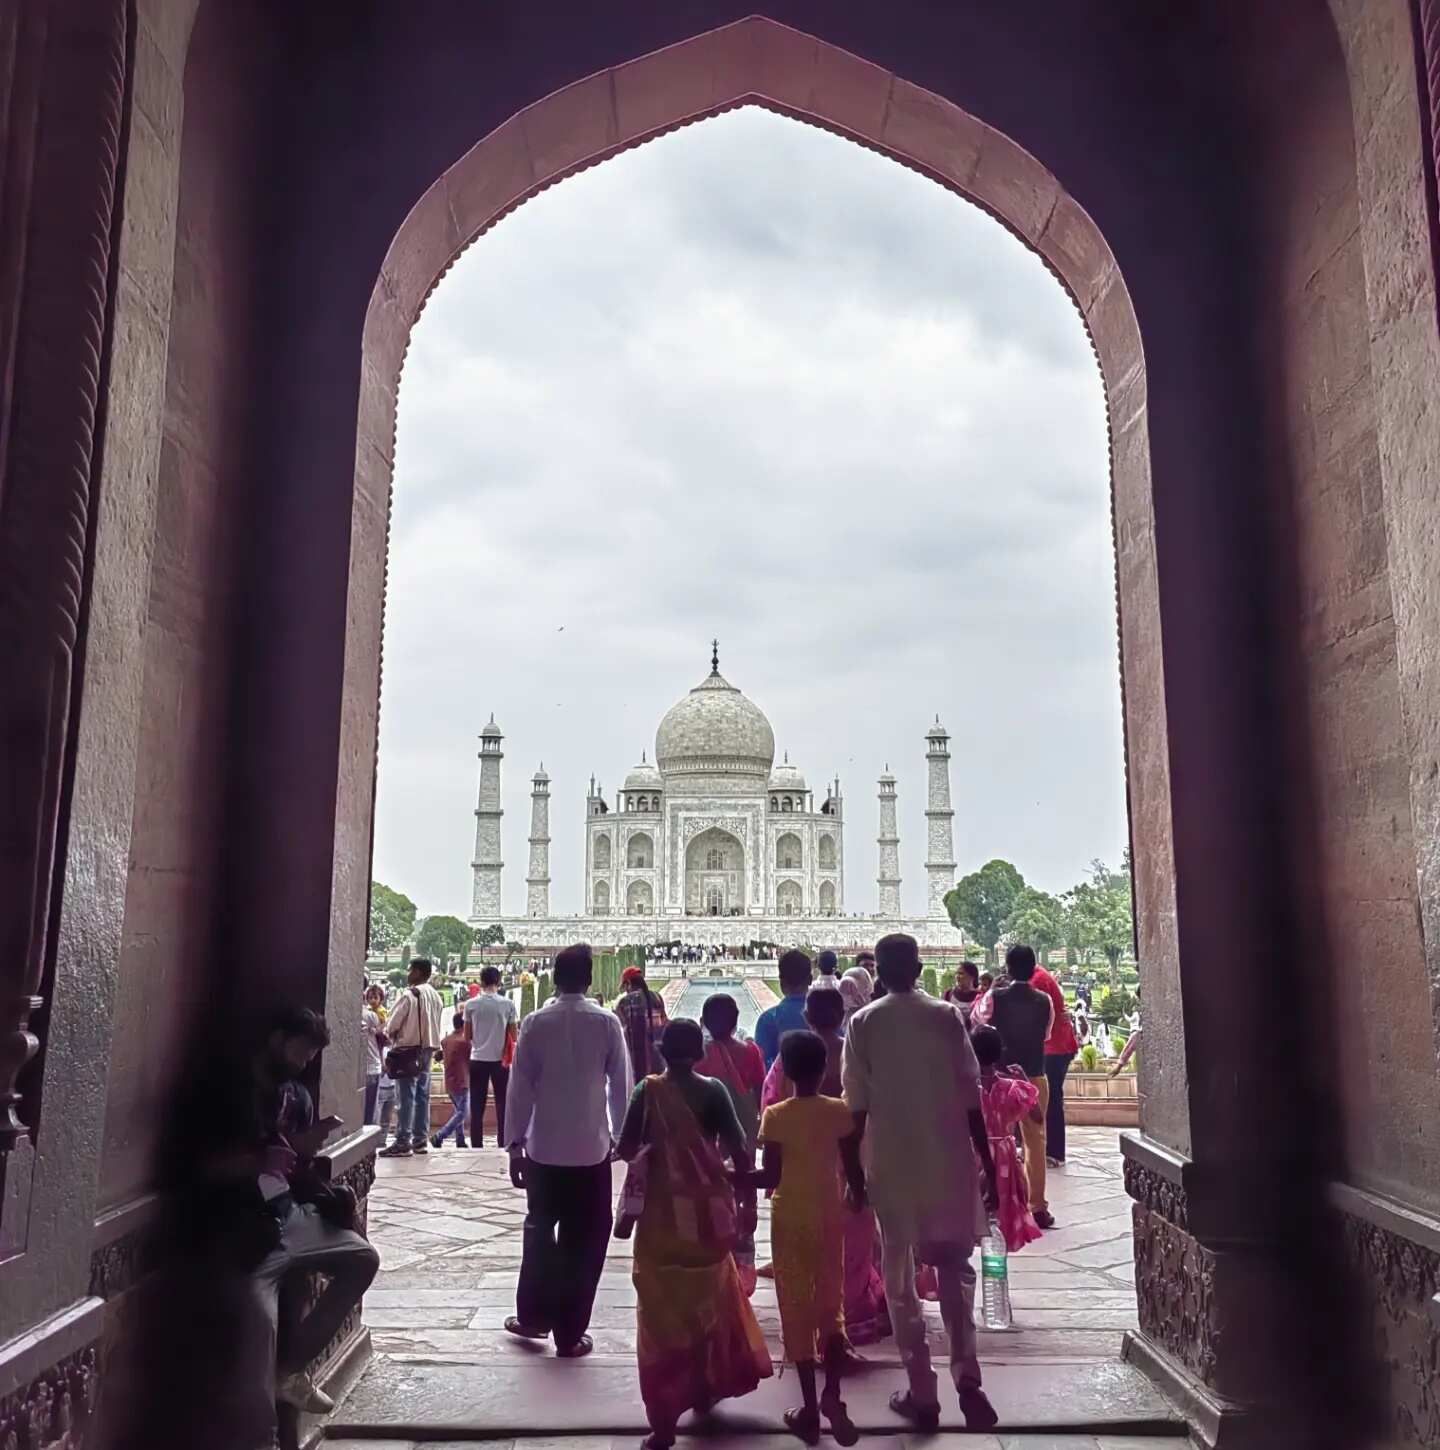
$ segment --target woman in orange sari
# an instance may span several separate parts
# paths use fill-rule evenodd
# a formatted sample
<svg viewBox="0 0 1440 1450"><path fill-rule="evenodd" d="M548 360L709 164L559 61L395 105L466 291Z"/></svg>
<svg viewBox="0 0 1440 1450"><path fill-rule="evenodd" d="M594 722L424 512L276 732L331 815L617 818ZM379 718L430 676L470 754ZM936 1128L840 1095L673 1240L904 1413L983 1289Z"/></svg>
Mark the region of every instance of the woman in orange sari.
<svg viewBox="0 0 1440 1450"><path fill-rule="evenodd" d="M635 1090L622 1132L617 1155L631 1162L647 1147L644 1200L636 1225L633 1278L637 1294L637 1348L640 1388L651 1430L642 1450L667 1450L674 1442L677 1422L687 1410L706 1411L721 1399L746 1395L774 1372L768 1349L741 1285L730 1250L742 1228L754 1233L755 1209L753 1191L743 1194L738 1208L723 1157L749 1172L753 1159L724 1086L693 1071L705 1048L699 1023L679 1018L665 1026L661 1046L666 1072L645 1078Z"/></svg>

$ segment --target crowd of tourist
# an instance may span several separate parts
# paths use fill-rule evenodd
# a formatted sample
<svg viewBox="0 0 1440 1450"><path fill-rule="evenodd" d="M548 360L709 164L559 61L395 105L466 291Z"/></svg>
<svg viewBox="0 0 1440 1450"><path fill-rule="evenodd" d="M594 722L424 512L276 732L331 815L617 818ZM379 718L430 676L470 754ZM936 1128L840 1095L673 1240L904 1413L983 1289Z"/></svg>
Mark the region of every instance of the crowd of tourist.
<svg viewBox="0 0 1440 1450"><path fill-rule="evenodd" d="M974 1248L988 1229L1017 1251L1055 1225L1046 1196L1046 1167L1065 1162L1064 1078L1079 1045L1062 990L1026 945L1011 947L999 982L965 962L943 998L922 991L920 950L912 936L892 934L841 974L835 953L783 952L778 964L780 997L743 1036L736 999L721 989L706 997L700 1022L671 1018L640 967L628 968L614 1009L593 998L591 948L570 946L553 958L554 997L522 1022L493 965L455 1011L445 1007L426 959L411 962L406 985L388 1009L381 989L367 987L363 1009L366 1120L395 1128L384 1157L422 1155L453 1137L456 1147L483 1147L487 1099L495 1094L495 1138L527 1207L511 1335L552 1342L559 1357L591 1353L590 1320L610 1236L633 1233L639 1387L650 1428L646 1450L670 1447L682 1414L751 1392L774 1368L750 1304L759 1276L774 1277L785 1359L796 1367L800 1399L785 1424L808 1445L827 1427L844 1446L858 1438L842 1394L857 1348L894 1335L908 1383L890 1398L893 1411L922 1430L935 1429L941 1408L920 1299L938 1298L949 1346L949 1371L968 1429L995 1425L976 1353ZM376 1273L376 1256L338 1202L307 1178L308 1164L338 1120L318 1121L300 1078L329 1035L322 1018L305 1012L277 1019L253 1066L255 1179L271 1234L253 1272L262 1292L275 1401L320 1410L328 1400L303 1372L310 1351L352 1307ZM278 1287L295 1268L322 1271L330 1283L302 1324L279 1341ZM757 1194L772 1195L771 1262L756 1265ZM430 1082L438 1060L452 1113L431 1131ZM616 1222L611 1163L628 1164Z"/></svg>
<svg viewBox="0 0 1440 1450"><path fill-rule="evenodd" d="M565 1358L590 1353L589 1319L610 1233L633 1234L639 1386L650 1427L646 1450L671 1446L682 1414L749 1393L774 1369L749 1302L759 1273L774 1276L785 1359L796 1365L801 1400L785 1421L805 1443L815 1444L825 1425L842 1445L858 1438L841 1391L857 1347L894 1334L909 1383L890 1399L895 1413L925 1431L939 1424L939 1396L917 1281L933 1286L947 1331L951 1378L968 1428L988 1429L997 1419L982 1387L974 1323L974 1248L991 1221L1016 1250L1055 1224L1045 1197L1046 1135L1053 1058L1073 1056L1062 994L1057 1006L1028 947L1011 948L1003 980L986 985L969 969L946 1001L920 990L920 951L912 937L895 934L841 975L834 955L788 951L779 959L780 1001L759 1016L751 1042L738 1036L739 1005L723 990L708 995L700 1022L670 1018L639 967L628 970L614 1011L592 1000L590 948L568 947L554 959L555 999L523 1022L515 1049L505 1130L512 1179L527 1195L522 1267L510 1333L552 1341ZM758 1192L772 1194L772 1263L756 1268L754 1242ZM616 1223L609 1175L612 1158L628 1164ZM1050 1148L1063 1161L1063 1098Z"/></svg>

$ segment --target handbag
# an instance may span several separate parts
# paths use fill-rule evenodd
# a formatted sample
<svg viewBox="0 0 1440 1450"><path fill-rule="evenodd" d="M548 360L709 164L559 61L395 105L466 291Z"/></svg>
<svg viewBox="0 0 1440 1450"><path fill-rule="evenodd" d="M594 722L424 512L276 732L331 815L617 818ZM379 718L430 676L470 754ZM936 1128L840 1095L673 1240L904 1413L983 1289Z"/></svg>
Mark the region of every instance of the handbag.
<svg viewBox="0 0 1440 1450"><path fill-rule="evenodd" d="M409 1046L392 1046L385 1054L384 1064L386 1073L394 1080L419 1078L429 1065L429 1049L419 1045ZM418 987L410 987L410 994L416 1002L416 1012L420 1011L420 995ZM424 1027L422 1018L421 1033L423 1038Z"/></svg>
<svg viewBox="0 0 1440 1450"><path fill-rule="evenodd" d="M507 1024L505 1031L504 1047L502 1051L501 1066L508 1069L512 1066L518 1037L517 1030L513 1024Z"/></svg>
<svg viewBox="0 0 1440 1450"><path fill-rule="evenodd" d="M613 1235L618 1240L628 1240L644 1208L648 1181L648 1157L651 1146L647 1140L628 1165L617 1206ZM647 1094L642 1099L642 1141L648 1129L649 1103Z"/></svg>

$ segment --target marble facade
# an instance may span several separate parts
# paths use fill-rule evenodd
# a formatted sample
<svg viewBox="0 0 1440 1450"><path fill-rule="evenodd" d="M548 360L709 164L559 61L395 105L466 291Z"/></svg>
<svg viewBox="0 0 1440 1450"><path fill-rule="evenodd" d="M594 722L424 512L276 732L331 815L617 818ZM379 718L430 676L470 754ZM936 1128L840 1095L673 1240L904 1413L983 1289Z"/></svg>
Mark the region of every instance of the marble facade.
<svg viewBox="0 0 1440 1450"><path fill-rule="evenodd" d="M878 847L879 915L847 917L844 907L844 801L838 777L828 783L819 806L803 772L785 757L776 765L774 731L763 712L720 674L717 646L709 675L666 713L656 732L654 762L645 753L610 801L592 775L585 801L585 903L580 915L554 915L549 908L549 778L542 768L534 778L526 916L505 917L500 908L499 775L502 737L492 718L482 733L471 922L479 927L498 923L527 946L557 946L582 938L600 946L681 939L695 943L742 946L752 941L869 943L889 931L909 931L927 945L962 945L939 899L953 880L948 737L937 719L929 734L927 814L931 911L925 918L906 918L900 910L899 839L895 816L895 782L887 767L879 782L882 821Z"/></svg>

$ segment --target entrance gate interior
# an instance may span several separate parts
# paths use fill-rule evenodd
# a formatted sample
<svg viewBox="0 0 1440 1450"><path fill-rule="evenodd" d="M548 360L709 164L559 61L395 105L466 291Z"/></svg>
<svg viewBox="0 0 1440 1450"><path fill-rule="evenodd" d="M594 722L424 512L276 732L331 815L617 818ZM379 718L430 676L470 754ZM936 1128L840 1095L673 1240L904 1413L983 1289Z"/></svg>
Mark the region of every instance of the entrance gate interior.
<svg viewBox="0 0 1440 1450"><path fill-rule="evenodd" d="M0 387L0 620L7 656L0 814L0 975L0 1427L45 1444L63 1409L85 1441L100 1355L164 1269L158 1152L185 1073L234 1028L215 1003L295 998L328 1009L334 1036L317 1083L322 1109L359 1121L359 1025L395 392L411 324L453 256L537 190L670 128L739 104L762 104L877 148L984 206L1042 255L1072 295L1094 342L1107 393L1138 928L1146 1004L1142 1131L1127 1143L1140 1325L1129 1355L1176 1395L1206 1439L1356 1444L1360 1416L1397 1441L1439 1443L1440 1138L1436 1065L1440 962L1440 575L1433 113L1440 30L1431 0L982 6L770 4L768 19L721 0L545 17L528 4L280 7L257 0L36 0L0 31L11 98L4 147L0 308L8 362ZM155 1321L206 1364L228 1363L227 1320L176 1296ZM374 1140L355 1132L329 1158L364 1197ZM184 1404L171 1403L165 1421L184 1444Z"/></svg>

